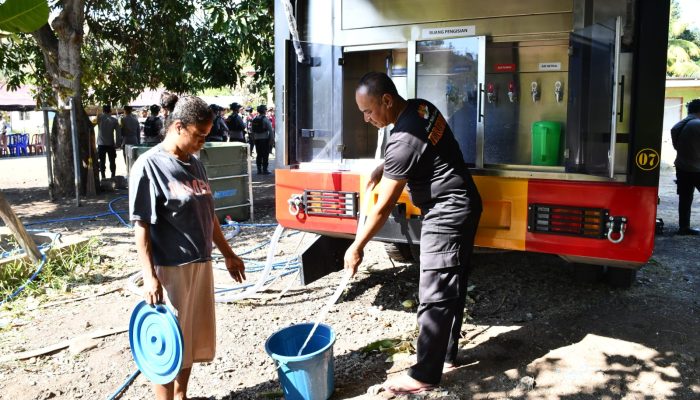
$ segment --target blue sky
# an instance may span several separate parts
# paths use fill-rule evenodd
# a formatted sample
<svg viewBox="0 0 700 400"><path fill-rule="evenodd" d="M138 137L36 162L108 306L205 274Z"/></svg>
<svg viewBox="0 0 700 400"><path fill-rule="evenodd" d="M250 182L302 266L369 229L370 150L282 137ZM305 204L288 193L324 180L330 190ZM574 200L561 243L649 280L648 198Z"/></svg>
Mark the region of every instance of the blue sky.
<svg viewBox="0 0 700 400"><path fill-rule="evenodd" d="M683 20L684 20L691 25L693 25L698 28L700 28L700 0L678 0L681 8L681 13Z"/></svg>

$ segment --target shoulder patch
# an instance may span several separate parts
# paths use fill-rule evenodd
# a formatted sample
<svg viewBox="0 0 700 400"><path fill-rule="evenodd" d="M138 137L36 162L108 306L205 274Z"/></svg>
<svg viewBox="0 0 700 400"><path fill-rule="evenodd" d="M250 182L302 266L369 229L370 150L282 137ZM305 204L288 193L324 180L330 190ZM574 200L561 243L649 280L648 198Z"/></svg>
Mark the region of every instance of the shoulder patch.
<svg viewBox="0 0 700 400"><path fill-rule="evenodd" d="M424 119L428 119L429 117L429 112L427 104L420 104L417 109L417 111L420 117Z"/></svg>

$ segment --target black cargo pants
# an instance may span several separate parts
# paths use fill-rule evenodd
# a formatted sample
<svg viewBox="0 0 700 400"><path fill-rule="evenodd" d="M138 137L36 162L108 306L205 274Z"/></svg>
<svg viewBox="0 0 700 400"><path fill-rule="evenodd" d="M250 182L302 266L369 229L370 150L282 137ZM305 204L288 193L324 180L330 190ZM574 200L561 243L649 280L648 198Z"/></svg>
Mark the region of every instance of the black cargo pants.
<svg viewBox="0 0 700 400"><path fill-rule="evenodd" d="M690 227L690 221L692 204L695 190L700 191L700 172L690 172L677 169L676 171L677 193L679 196L679 229L685 229Z"/></svg>
<svg viewBox="0 0 700 400"><path fill-rule="evenodd" d="M481 213L481 207L471 212L463 226L455 230L428 223L422 224L420 244L421 252L420 258L419 305L417 315L420 332L417 343L417 363L411 367L408 373L411 377L419 381L431 384L438 384L441 379L444 362L452 363L456 361L466 300L468 277L475 236Z"/></svg>

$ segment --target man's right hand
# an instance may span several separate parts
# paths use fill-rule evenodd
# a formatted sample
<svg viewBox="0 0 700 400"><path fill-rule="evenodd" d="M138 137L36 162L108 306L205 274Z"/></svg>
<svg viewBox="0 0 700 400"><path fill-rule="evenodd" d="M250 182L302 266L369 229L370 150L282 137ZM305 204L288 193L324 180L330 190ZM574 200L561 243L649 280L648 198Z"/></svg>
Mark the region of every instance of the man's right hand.
<svg viewBox="0 0 700 400"><path fill-rule="evenodd" d="M144 277L143 281L144 289L144 301L150 305L160 304L163 303L163 291L162 286L160 282L156 276L151 276L149 277Z"/></svg>
<svg viewBox="0 0 700 400"><path fill-rule="evenodd" d="M354 242L346 251L344 258L344 269L350 273L352 277L356 274L357 270L363 259L363 250L358 247Z"/></svg>

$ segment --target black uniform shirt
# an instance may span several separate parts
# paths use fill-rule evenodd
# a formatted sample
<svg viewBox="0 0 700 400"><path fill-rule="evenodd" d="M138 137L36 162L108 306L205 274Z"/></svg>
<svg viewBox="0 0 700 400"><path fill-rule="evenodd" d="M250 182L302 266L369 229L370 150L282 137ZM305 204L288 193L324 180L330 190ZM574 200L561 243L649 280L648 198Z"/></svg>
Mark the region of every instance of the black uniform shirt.
<svg viewBox="0 0 700 400"><path fill-rule="evenodd" d="M463 224L471 211L481 212L481 199L463 158L459 145L445 119L438 109L428 101L420 99L411 99L397 120L387 143L385 158L384 176L395 180L406 179L412 202L422 209L424 222L456 227Z"/></svg>

